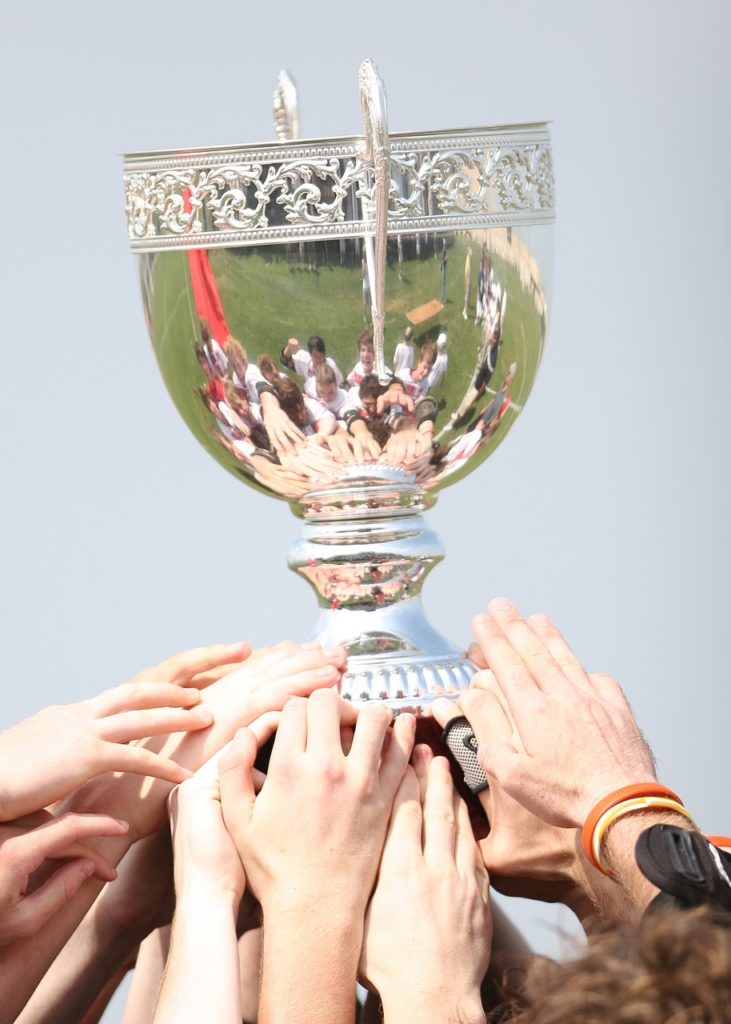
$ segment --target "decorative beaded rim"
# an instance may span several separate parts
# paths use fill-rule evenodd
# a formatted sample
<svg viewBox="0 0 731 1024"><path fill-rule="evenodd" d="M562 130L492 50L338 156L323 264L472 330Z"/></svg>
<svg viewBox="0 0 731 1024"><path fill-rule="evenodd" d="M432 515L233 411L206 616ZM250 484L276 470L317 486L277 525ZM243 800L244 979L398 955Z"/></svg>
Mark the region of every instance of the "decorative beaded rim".
<svg viewBox="0 0 731 1024"><path fill-rule="evenodd" d="M297 141L248 147L227 147L126 155L124 179L130 247L137 251L243 246L265 243L362 237L374 231L374 167L364 156L363 138ZM545 123L431 133L391 135L388 235L552 222L554 218L554 186L550 134Z"/></svg>

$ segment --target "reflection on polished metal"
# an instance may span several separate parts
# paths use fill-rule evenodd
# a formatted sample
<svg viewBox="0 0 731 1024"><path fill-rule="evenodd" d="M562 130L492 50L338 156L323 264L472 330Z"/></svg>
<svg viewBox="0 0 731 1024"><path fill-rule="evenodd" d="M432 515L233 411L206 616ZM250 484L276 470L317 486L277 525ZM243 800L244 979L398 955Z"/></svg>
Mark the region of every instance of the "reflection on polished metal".
<svg viewBox="0 0 731 1024"><path fill-rule="evenodd" d="M372 61L359 69L364 138L296 141L299 120L294 83L282 72L274 103L278 144L130 155L124 165L130 244L139 253L146 317L161 372L179 411L199 441L228 470L263 493L286 499L304 522L302 535L290 550L290 566L314 587L321 610L313 635L326 643L344 643L351 657L342 692L349 698L385 700L395 708L422 711L435 695L464 687L474 668L426 622L420 592L428 572L443 556L442 546L423 518L440 488L456 482L485 460L505 437L530 394L546 335L554 193L549 132L543 124L412 134L389 133L384 86ZM261 543L264 528L254 520L242 529L248 543ZM494 499L486 493L481 519Z"/></svg>

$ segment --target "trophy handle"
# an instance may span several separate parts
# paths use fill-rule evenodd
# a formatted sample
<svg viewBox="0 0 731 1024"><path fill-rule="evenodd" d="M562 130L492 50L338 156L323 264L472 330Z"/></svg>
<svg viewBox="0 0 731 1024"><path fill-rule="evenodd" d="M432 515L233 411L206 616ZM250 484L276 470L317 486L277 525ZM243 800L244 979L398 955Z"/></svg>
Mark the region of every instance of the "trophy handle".
<svg viewBox="0 0 731 1024"><path fill-rule="evenodd" d="M387 248L387 224L390 181L390 148L385 88L375 63L370 59L365 59L359 67L359 91L365 138L365 159L374 165L374 198L375 214L373 235L368 235L365 240L366 260L370 288L376 372L380 380L385 380L384 339L385 295L385 279Z"/></svg>
<svg viewBox="0 0 731 1024"><path fill-rule="evenodd" d="M273 99L273 111L275 131L279 142L293 141L299 138L300 131L298 99L296 86L288 71L283 69L279 73Z"/></svg>

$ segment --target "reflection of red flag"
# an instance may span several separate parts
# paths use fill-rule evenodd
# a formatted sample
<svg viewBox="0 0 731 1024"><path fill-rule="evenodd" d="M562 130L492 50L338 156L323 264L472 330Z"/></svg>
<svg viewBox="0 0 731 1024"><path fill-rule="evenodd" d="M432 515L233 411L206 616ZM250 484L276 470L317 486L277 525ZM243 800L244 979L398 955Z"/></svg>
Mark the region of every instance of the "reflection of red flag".
<svg viewBox="0 0 731 1024"><path fill-rule="evenodd" d="M194 302L198 316L208 322L211 336L222 345L230 335L213 272L211 268L207 250L187 250ZM189 188L183 191L184 210L189 213L191 208Z"/></svg>

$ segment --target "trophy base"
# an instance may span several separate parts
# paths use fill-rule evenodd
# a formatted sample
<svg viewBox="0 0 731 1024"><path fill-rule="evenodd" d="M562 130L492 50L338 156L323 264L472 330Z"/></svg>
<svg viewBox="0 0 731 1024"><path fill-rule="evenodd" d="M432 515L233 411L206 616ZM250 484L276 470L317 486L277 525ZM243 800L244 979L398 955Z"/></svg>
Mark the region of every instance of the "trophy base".
<svg viewBox="0 0 731 1024"><path fill-rule="evenodd" d="M423 611L420 592L428 572L444 557L443 547L437 535L427 527L421 511L433 503L403 469L381 466L352 467L347 477L338 484L307 495L303 504L305 522L302 535L290 550L289 566L306 578L316 590L321 610L310 639L320 641L325 646L342 646L348 651L348 670L342 679L341 696L354 702L379 701L388 705L396 712L409 711L421 717L437 697L457 697L467 686L476 669L472 662L428 623Z"/></svg>

